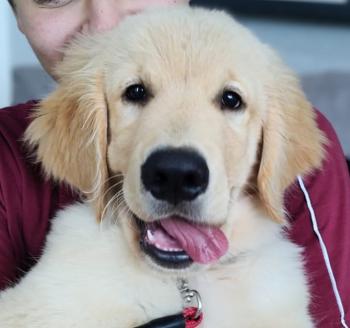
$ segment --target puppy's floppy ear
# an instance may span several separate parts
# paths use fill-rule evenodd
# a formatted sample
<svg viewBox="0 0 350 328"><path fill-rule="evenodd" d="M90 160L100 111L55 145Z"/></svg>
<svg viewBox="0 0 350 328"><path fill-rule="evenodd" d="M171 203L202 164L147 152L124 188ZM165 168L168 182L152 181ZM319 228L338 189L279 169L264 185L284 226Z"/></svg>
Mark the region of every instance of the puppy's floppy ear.
<svg viewBox="0 0 350 328"><path fill-rule="evenodd" d="M45 173L60 181L64 181L80 191L88 198L96 202L97 216L101 220L104 203L105 185L108 173L106 160L107 146L107 107L104 95L102 77L92 65L83 66L82 58L73 61L69 59L63 64L61 79L57 90L39 105L34 115L34 119L26 131L25 138L28 144L35 149L37 158L42 163ZM66 74L69 70L73 74Z"/></svg>
<svg viewBox="0 0 350 328"><path fill-rule="evenodd" d="M269 216L278 222L285 223L285 216L283 204L283 197L285 189L300 175L308 174L311 170L321 166L323 155L323 146L325 138L317 126L315 113L311 105L306 99L299 85L297 78L277 58L270 73L271 80L268 86L266 115L263 122L262 150L261 159L258 175L258 186L259 196Z"/></svg>

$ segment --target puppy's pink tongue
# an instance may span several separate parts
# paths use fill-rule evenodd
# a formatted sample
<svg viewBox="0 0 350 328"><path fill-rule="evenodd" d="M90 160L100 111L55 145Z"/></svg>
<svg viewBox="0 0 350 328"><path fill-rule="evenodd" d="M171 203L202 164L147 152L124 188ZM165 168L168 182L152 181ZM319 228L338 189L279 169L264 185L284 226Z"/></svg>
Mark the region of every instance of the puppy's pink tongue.
<svg viewBox="0 0 350 328"><path fill-rule="evenodd" d="M217 260L226 253L228 246L228 242L223 232L218 228L212 226L200 225L192 223L176 217L165 219L159 221L162 227L172 238L176 240L191 258L195 262L206 264Z"/></svg>

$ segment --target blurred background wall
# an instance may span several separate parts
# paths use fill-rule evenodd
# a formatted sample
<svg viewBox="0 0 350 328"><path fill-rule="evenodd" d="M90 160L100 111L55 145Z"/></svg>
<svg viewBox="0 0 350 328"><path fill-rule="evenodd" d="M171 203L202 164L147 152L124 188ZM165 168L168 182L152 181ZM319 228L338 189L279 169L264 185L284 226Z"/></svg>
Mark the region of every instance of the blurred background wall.
<svg viewBox="0 0 350 328"><path fill-rule="evenodd" d="M327 10L324 15L316 15L316 11L311 10L298 12L300 3L317 2L317 0L307 1L302 0L290 1L261 1L250 1L254 5L241 11L239 8L248 7L249 1L221 0L194 0L195 4L223 7L230 10L238 20L255 32L263 41L269 44L277 50L288 65L300 75L305 92L314 105L322 111L333 124L337 131L346 154L350 157L350 17L349 4L337 12ZM17 30L14 17L6 1L0 1L0 56L0 108L9 105L33 99L41 98L53 88L54 82L44 73L24 38ZM292 7L286 8L279 6L279 2L289 3ZM346 0L332 0L341 4L348 3ZM329 3L333 1L319 0L324 3ZM270 2L270 7L264 4Z"/></svg>
<svg viewBox="0 0 350 328"><path fill-rule="evenodd" d="M39 63L28 44L24 36L18 31L15 18L6 0L0 0L0 87L0 108L10 105L36 98L37 99L46 95L54 86L53 82L41 68ZM3 88L8 89L8 92L3 92Z"/></svg>
<svg viewBox="0 0 350 328"><path fill-rule="evenodd" d="M0 108L7 105L11 102L12 90L12 82L11 78L12 64L10 58L10 29L8 9L7 3L5 1L1 1L0 4L0 49L3 49L0 52Z"/></svg>

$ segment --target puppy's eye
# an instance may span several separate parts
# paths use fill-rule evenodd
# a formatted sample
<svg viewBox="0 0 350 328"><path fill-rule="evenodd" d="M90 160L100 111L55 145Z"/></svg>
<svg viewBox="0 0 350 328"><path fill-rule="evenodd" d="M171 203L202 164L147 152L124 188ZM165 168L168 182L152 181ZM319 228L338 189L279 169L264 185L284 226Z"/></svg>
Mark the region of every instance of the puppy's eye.
<svg viewBox="0 0 350 328"><path fill-rule="evenodd" d="M225 90L222 95L221 103L222 109L237 110L242 108L243 104L242 98L241 97L237 92L230 90Z"/></svg>
<svg viewBox="0 0 350 328"><path fill-rule="evenodd" d="M140 83L141 84L134 84L128 87L127 88L124 93L123 97L126 101L134 103L143 103L147 101L149 95L144 85Z"/></svg>

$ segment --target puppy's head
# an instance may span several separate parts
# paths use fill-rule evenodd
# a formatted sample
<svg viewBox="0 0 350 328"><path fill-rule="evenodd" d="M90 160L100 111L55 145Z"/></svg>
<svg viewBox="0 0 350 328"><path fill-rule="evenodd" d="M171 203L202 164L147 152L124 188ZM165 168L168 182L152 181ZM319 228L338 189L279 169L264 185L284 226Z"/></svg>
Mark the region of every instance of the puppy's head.
<svg viewBox="0 0 350 328"><path fill-rule="evenodd" d="M162 11L153 11L128 18L115 30L100 36L80 39L67 50L65 61L58 69L60 80L58 89L41 104L26 134L27 140L37 148L37 155L49 175L67 182L95 201L99 220L106 212L117 217L135 254L158 266L175 269L187 267L194 262L205 264L218 260L226 251L232 237L228 227L232 226L232 210L246 196L262 214L279 223L284 223L283 191L299 174L303 174L320 165L322 154L322 136L316 126L311 106L306 100L293 74L283 65L275 54L225 13L196 9L167 9Z"/></svg>

